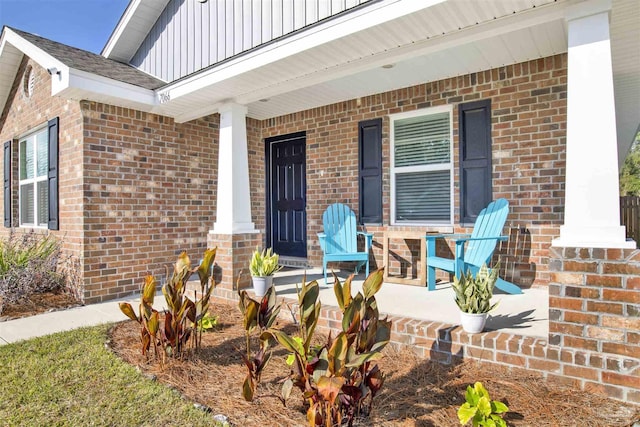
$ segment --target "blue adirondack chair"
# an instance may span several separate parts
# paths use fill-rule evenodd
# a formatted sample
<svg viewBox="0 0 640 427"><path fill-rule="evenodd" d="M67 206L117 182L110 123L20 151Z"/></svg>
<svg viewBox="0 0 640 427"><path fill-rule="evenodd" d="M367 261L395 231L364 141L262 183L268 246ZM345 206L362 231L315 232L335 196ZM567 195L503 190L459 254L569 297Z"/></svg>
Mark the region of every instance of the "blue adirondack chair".
<svg viewBox="0 0 640 427"><path fill-rule="evenodd" d="M483 264L489 264L498 241L507 240L507 236L501 235L509 210L509 205L507 199L499 199L492 202L478 214L472 234L468 235L453 234L445 235L427 235L427 257L426 261L427 269L427 284L429 290L435 290L435 274L436 268L455 274L462 272L471 271L474 276ZM455 259L449 259L435 256L436 241L439 238L451 238L455 243ZM511 294L521 294L522 290L514 284L498 278L496 284L497 288Z"/></svg>
<svg viewBox="0 0 640 427"><path fill-rule="evenodd" d="M318 233L319 241L323 254L323 269L325 284L327 286L327 263L334 261L357 261L356 274L361 266L366 265L366 275L369 276L369 250L372 244L372 234L357 231L355 214L347 205L336 203L329 206L323 214L323 223L324 233ZM364 252L358 252L357 243L357 235L363 235L365 238L365 248Z"/></svg>

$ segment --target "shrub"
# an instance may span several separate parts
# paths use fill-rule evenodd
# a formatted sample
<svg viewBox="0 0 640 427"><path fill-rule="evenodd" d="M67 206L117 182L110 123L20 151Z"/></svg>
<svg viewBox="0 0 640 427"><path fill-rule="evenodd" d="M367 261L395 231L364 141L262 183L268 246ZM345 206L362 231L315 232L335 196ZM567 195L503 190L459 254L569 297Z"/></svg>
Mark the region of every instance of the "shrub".
<svg viewBox="0 0 640 427"><path fill-rule="evenodd" d="M380 318L375 296L382 284L383 268L369 274L363 285L363 293L358 292L354 298L351 294L352 275L342 285L336 276L334 289L342 314L342 331L333 339L330 334L325 345L315 346L311 344L320 314L319 289L317 282L304 283L298 293L299 321L299 336L293 338L282 331L271 330L271 334L293 355L291 377L283 384L282 397L285 402L294 386L302 391L307 407L307 420L310 426L341 425L344 419L350 427L358 415L368 415L372 407L373 400L383 384L384 377L375 361L382 357L381 352L390 340L391 322Z"/></svg>
<svg viewBox="0 0 640 427"><path fill-rule="evenodd" d="M158 347L162 348L160 363L164 364L165 357L184 358L189 348L198 349L201 342L201 336L203 328L198 328L197 324L208 314L210 297L215 284L210 282L211 267L215 259L216 249L207 249L199 266L192 269L190 259L184 251L179 257L170 276L167 271L167 282L161 289L167 303L168 309L161 318L158 311L153 308L153 304L156 287L156 279L150 275L146 277L142 291L139 315L137 315L130 304L125 302L119 304L121 310L127 317L141 324L141 343L142 354L146 355L152 344L154 349L154 356L158 360ZM193 300L186 297L186 285L191 275L197 273L199 277L201 290L199 300L195 294Z"/></svg>
<svg viewBox="0 0 640 427"><path fill-rule="evenodd" d="M12 230L8 238L0 240L0 314L4 305L18 302L28 299L31 294L63 290L65 285L64 275L58 271L58 266L62 256L61 246L62 242L54 236L31 232L20 234Z"/></svg>
<svg viewBox="0 0 640 427"><path fill-rule="evenodd" d="M242 355L244 361L248 371L244 381L242 393L245 400L252 401L258 384L260 383L261 375L271 359L272 352L268 351L272 335L266 331L272 326L277 318L281 307L277 302L274 288L270 287L262 298L260 302L250 298L245 290L239 291L239 308L243 316L243 324L245 331L245 341L246 353ZM260 343L259 349L252 355L251 340L251 336L257 328Z"/></svg>

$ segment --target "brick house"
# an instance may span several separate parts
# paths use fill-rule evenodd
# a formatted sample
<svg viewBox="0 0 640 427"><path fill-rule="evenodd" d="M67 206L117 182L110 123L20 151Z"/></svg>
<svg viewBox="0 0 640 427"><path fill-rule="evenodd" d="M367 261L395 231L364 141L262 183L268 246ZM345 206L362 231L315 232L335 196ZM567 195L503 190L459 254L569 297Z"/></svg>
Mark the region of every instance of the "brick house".
<svg viewBox="0 0 640 427"><path fill-rule="evenodd" d="M501 0L486 2L383 0L241 2L230 0L132 0L99 56L5 26L0 41L0 139L3 143L5 231L12 227L44 229L64 237L65 249L79 258L86 302L115 298L135 292L147 271L160 275L164 265L183 249L195 256L207 246L218 246L222 293L232 298L234 284L256 245L270 245L283 256L319 266L322 255L315 236L321 230L321 214L329 203L345 202L356 211L363 228L374 233L373 262L382 265L381 235L391 229L451 232L468 232L480 208L496 197L510 200L509 239L500 249L504 277L523 287L548 286L550 295L550 344L586 354L605 352L625 367L599 378L612 396L639 401L640 329L640 256L619 222L618 165L624 158L640 125L640 53L638 49L640 7L635 0L531 1ZM395 251L402 262L388 268L411 270L416 247L398 242ZM573 352L571 368L581 365Z"/></svg>

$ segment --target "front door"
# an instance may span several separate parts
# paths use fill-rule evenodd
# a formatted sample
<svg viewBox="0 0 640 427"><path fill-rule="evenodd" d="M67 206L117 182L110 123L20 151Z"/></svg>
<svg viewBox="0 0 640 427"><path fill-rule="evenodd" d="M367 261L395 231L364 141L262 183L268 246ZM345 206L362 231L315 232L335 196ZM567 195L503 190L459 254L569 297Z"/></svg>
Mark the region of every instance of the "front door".
<svg viewBox="0 0 640 427"><path fill-rule="evenodd" d="M269 188L268 209L269 242L275 252L282 256L301 257L307 257L306 223L306 157L305 152L306 136L304 132L266 139L268 167L267 171Z"/></svg>

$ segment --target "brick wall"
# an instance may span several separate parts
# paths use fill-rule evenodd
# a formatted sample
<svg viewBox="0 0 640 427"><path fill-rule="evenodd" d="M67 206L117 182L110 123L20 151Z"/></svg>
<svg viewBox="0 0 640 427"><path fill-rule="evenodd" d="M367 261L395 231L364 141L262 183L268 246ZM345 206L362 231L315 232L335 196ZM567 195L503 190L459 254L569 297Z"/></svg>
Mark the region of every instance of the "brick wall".
<svg viewBox="0 0 640 427"><path fill-rule="evenodd" d="M307 216L308 256L311 263L320 265L322 255L315 236L321 229L321 215L327 205L336 202L345 203L358 210L358 121L383 118L383 226L366 226L367 230L375 234L373 255L377 264L381 264L382 254L381 235L390 223L390 148L388 115L446 104L454 105L453 115L455 190L455 222L459 223L458 103L490 98L492 105L493 181L494 198L506 197L511 205L507 231L512 238L497 251L503 254L503 276L525 286L548 282L547 250L563 219L566 117L566 54L546 58L370 96L287 115L263 121L262 139L306 130L307 140ZM413 246L402 243L395 248L397 257L410 266ZM457 226L447 231L466 232L471 231ZM399 261L392 269L400 269Z"/></svg>
<svg viewBox="0 0 640 427"><path fill-rule="evenodd" d="M215 115L180 124L166 117L118 107L84 101L81 103L84 131L83 161L84 173L83 189L85 203L84 233L85 255L84 270L86 299L91 302L120 297L140 289L143 276L149 272L157 276L164 276L164 266L173 262L181 251L185 250L195 262L205 249L208 230L213 228L215 217L216 174L218 157L219 116Z"/></svg>
<svg viewBox="0 0 640 427"><path fill-rule="evenodd" d="M640 403L640 251L627 249L567 248L551 248L550 255L551 282L549 286L549 331L549 343L560 348L565 352L572 353L574 368L563 368L563 374L579 378L583 382L590 380L603 383L607 391L622 398L626 393L629 400Z"/></svg>
<svg viewBox="0 0 640 427"><path fill-rule="evenodd" d="M51 78L47 71L25 56L19 68L0 120L0 141L3 142L24 136L53 118L59 117L59 195L60 231L37 230L44 233L51 233L63 239L63 248L78 260L83 258L83 218L82 214L84 205L81 191L82 177L82 124L80 108L77 102L51 96ZM19 145L17 139L12 145L12 226L19 227L19 176L18 172L19 152ZM35 77L32 95L27 97L24 88L24 75L30 66ZM2 228L0 234L8 235L9 229ZM18 231L29 231L25 228ZM82 280L82 272L78 278Z"/></svg>

